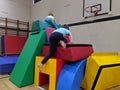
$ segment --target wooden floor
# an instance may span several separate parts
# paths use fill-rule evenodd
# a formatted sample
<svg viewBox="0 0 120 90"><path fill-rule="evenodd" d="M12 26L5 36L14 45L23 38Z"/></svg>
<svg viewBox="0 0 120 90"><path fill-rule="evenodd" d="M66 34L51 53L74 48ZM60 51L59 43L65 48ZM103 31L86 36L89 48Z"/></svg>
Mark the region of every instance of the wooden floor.
<svg viewBox="0 0 120 90"><path fill-rule="evenodd" d="M9 75L0 75L0 90L44 90L34 85L24 86L26 87L19 88L16 86L10 81L9 80ZM120 90L120 86L119 86L112 88L106 90ZM48 84L45 85L40 87L45 88L43 89L46 90L48 90Z"/></svg>
<svg viewBox="0 0 120 90"><path fill-rule="evenodd" d="M16 86L10 81L9 80L9 75L0 75L0 90L43 90L38 87L34 85L24 86L26 87L19 88ZM45 85L41 87L44 88L46 90L48 90L48 84Z"/></svg>

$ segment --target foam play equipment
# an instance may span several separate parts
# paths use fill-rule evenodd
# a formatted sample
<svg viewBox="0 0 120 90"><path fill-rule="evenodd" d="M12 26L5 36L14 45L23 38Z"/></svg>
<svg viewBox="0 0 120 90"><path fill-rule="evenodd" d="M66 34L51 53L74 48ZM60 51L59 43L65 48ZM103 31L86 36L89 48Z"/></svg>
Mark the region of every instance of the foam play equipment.
<svg viewBox="0 0 120 90"><path fill-rule="evenodd" d="M16 63L18 59L18 57L22 50L27 39L27 37L21 36L14 36L8 35L5 35L1 36L1 43L2 49L1 47L2 51L2 57L0 57L0 74L8 74L9 72L9 75L12 71L14 67L14 66Z"/></svg>
<svg viewBox="0 0 120 90"><path fill-rule="evenodd" d="M45 28L46 34L47 42L49 42L49 38L51 33L56 29L54 28Z"/></svg>
<svg viewBox="0 0 120 90"><path fill-rule="evenodd" d="M40 55L41 55L42 49L45 42L45 31L43 30L41 30L41 32L37 34L30 35L27 40L21 53L19 56L18 60L10 76L9 80L15 84L16 86L21 87L26 86L32 84L33 84L34 80L34 68L35 60L35 56Z"/></svg>
<svg viewBox="0 0 120 90"><path fill-rule="evenodd" d="M84 79L81 85L82 88L86 90L106 90L110 88L114 87L118 85L120 85L120 80L119 76L120 72L119 73L120 69L120 57L117 53L105 52L104 53L100 52L101 53L94 53L90 56L89 57L87 61L85 73Z"/></svg>
<svg viewBox="0 0 120 90"><path fill-rule="evenodd" d="M44 21L39 20L35 20L34 22L33 20L32 27L31 34L36 34L40 32L41 30L45 30L46 27L53 27L51 25Z"/></svg>
<svg viewBox="0 0 120 90"><path fill-rule="evenodd" d="M22 50L27 39L27 37L23 36L15 36L7 35L3 35L1 38L2 43L1 47L2 45L2 55L15 54L20 54L20 53Z"/></svg>
<svg viewBox="0 0 120 90"><path fill-rule="evenodd" d="M84 72L86 63L86 59L81 59L83 60L76 61L74 62L70 61L65 64L60 74L58 79L57 86L56 90L80 90L80 85L82 81L84 76Z"/></svg>
<svg viewBox="0 0 120 90"><path fill-rule="evenodd" d="M7 74L11 73L14 67L14 66L16 63L18 59L18 55L11 55L13 56L8 56L0 57L0 74Z"/></svg>
<svg viewBox="0 0 120 90"><path fill-rule="evenodd" d="M42 56L38 56L36 57L35 66L35 73L34 80L34 84L38 86L42 85L48 82L48 77L43 74L45 74L49 75L49 90L56 90L56 82L58 78L60 72L65 63L65 61L57 58L50 58L43 66L41 74L39 71L38 65L42 60L44 57Z"/></svg>
<svg viewBox="0 0 120 90"><path fill-rule="evenodd" d="M56 53L54 57L69 61L75 61L80 60L84 58L86 58L92 54L93 53L93 49L91 44L67 44L67 46L65 50L61 45L58 45L57 48ZM42 55L44 56L48 53L49 49L49 44L44 44Z"/></svg>

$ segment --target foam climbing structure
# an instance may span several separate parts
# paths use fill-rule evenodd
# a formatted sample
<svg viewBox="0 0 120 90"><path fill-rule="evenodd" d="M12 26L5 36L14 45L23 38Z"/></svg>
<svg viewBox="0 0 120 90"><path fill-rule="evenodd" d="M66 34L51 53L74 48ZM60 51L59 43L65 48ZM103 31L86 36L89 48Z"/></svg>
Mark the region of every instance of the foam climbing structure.
<svg viewBox="0 0 120 90"><path fill-rule="evenodd" d="M23 36L19 36L7 35L3 35L1 38L2 43L1 41L2 44L2 55L9 55L12 54L10 55L15 54L20 54L22 50L27 39L27 37Z"/></svg>
<svg viewBox="0 0 120 90"><path fill-rule="evenodd" d="M60 74L58 79L57 86L56 90L80 90L80 85L83 79L84 75L84 71L86 63L86 59L83 59L78 61L72 62L67 62L63 68Z"/></svg>
<svg viewBox="0 0 120 90"><path fill-rule="evenodd" d="M21 87L33 84L34 82L34 72L35 56L41 55L43 46L45 42L46 36L46 34L44 28L47 27L52 27L51 25L44 21L37 20L33 22L32 25L32 29L30 34L21 53L15 66L10 76L9 80L15 84L16 86Z"/></svg>
<svg viewBox="0 0 120 90"><path fill-rule="evenodd" d="M32 25L31 34L35 34L40 33L41 30L45 30L46 27L52 27L50 24L44 21L38 20L34 20L36 21L33 21Z"/></svg>
<svg viewBox="0 0 120 90"><path fill-rule="evenodd" d="M91 44L67 44L67 46L65 50L61 45L58 45L57 48L56 53L54 57L62 59L62 60L73 61L82 60L80 59L86 58L92 54L93 52L93 48ZM49 44L45 44L43 48L42 56L43 55L44 56L48 53L49 49Z"/></svg>
<svg viewBox="0 0 120 90"><path fill-rule="evenodd" d="M48 83L48 78L49 80L49 90L56 90L56 83L59 76L60 70L61 72L63 65L64 67L65 61L57 58L51 58L47 61L48 62L44 64L42 70L42 72L39 72L38 64L41 62L44 57L42 56L38 56L36 57L35 66L35 71L34 84L38 86L45 85L43 84ZM49 75L49 79L46 75L43 74L45 74Z"/></svg>
<svg viewBox="0 0 120 90"><path fill-rule="evenodd" d="M32 84L34 81L34 67L35 57L36 55L40 55L41 51L42 53L42 48L44 44L45 40L45 31L42 31L38 34L30 35L21 53L15 66L10 76L10 81L11 81L16 85L19 87L21 87Z"/></svg>
<svg viewBox="0 0 120 90"><path fill-rule="evenodd" d="M27 37L23 36L18 36L8 35L5 35L1 36L1 43L2 57L0 57L0 74L10 74L12 71L18 59L19 55L21 52L27 39Z"/></svg>
<svg viewBox="0 0 120 90"><path fill-rule="evenodd" d="M57 46L57 50L55 56L54 56L47 61L48 62L43 65L43 70L41 74L39 71L38 64L40 63L44 56L48 53L49 49L49 44L45 44L42 51L42 56L36 57L35 69L35 73L34 84L40 86L47 82L49 78L49 90L67 90L65 89L72 90L79 90L80 88L80 83L82 82L84 74L84 71L86 63L86 58L90 55L92 54L93 50L92 45L88 44L67 44L66 50L59 45ZM63 65L63 60L65 63L64 68ZM59 62L58 66L56 66L58 62ZM59 72L58 74L55 72ZM56 86L57 84L57 88ZM63 83L64 82L66 83Z"/></svg>
<svg viewBox="0 0 120 90"><path fill-rule="evenodd" d="M106 90L110 88L115 87L115 86L120 85L120 77L119 79L120 71L120 57L117 53L113 53L107 52L109 53L94 53L88 58L86 66L85 75L84 79L81 86L83 88L86 90Z"/></svg>

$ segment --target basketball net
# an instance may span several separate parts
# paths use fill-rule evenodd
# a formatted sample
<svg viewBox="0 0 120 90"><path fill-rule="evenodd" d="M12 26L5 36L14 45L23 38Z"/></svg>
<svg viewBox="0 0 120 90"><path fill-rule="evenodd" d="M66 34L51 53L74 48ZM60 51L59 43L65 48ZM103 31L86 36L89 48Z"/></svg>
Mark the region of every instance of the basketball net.
<svg viewBox="0 0 120 90"><path fill-rule="evenodd" d="M86 7L85 10L87 13L93 13L95 17L96 16L98 15L98 8L95 6L88 6L90 7ZM92 10L91 12L91 8L94 8L93 12Z"/></svg>
<svg viewBox="0 0 120 90"><path fill-rule="evenodd" d="M94 16L97 16L98 14L97 10L92 12L93 14L94 12Z"/></svg>

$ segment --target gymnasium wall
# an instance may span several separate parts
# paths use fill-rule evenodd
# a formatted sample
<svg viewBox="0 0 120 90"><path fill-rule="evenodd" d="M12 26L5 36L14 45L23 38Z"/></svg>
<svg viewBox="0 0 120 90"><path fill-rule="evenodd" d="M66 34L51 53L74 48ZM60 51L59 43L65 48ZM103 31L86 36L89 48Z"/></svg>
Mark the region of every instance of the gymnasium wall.
<svg viewBox="0 0 120 90"><path fill-rule="evenodd" d="M32 0L0 0L0 56L1 54L1 36L4 35L5 35L6 31L5 32L6 28L7 28L7 33L9 35L15 35L15 36L17 35L17 31L19 31L19 36L27 36L27 32L21 31L21 29L23 30L27 30L27 24L19 24L19 30L17 30L18 26L17 28L18 24L17 26L17 20L21 21L23 21L18 23L30 22L28 21L30 21L31 13L31 6ZM5 20L7 17L7 27L6 26L6 20Z"/></svg>
<svg viewBox="0 0 120 90"><path fill-rule="evenodd" d="M31 5L30 7L32 0L0 0L0 17L6 17L12 19L16 19L27 22L30 20L31 9Z"/></svg>
<svg viewBox="0 0 120 90"><path fill-rule="evenodd" d="M33 5L32 2L32 0L0 0L1 1L0 6L0 16L9 17L7 18L29 21L32 23L32 21L39 19L41 20L45 18L49 12L53 12L56 18L56 22L59 24L72 24L80 22L93 21L99 19L116 16L119 16L120 14L120 4L119 6L120 1L118 0L112 0L111 8L112 12L113 13L109 14L93 17L88 18L84 19L83 16L83 0L42 0L39 2ZM88 43L93 44L95 51L116 51L120 53L119 46L120 46L120 42L118 40L120 37L118 34L120 33L119 26L120 19L117 19L116 20L106 21L95 23L86 24L82 25L78 25L70 26L70 28L74 38L74 43ZM2 30L1 31L1 33L4 33ZM10 32L13 33L15 32Z"/></svg>
<svg viewBox="0 0 120 90"><path fill-rule="evenodd" d="M0 0L1 3L0 4L0 37L5 34L5 30L6 29L2 28L1 27L5 27L6 23L5 22L5 18L6 18L10 19L8 20L13 22L8 22L7 25L8 26L12 27L14 28L12 29L17 28L17 23L16 21L18 20L24 22L30 22L31 14L31 2L32 4L31 0ZM16 35L16 31L14 30L8 30L8 34L11 35ZM19 28L24 28L22 29L26 28L26 25L20 25ZM25 34L23 31L22 33L21 31L20 36L23 35L21 36L26 36L26 31ZM4 18L3 20L1 19Z"/></svg>
<svg viewBox="0 0 120 90"><path fill-rule="evenodd" d="M56 18L57 23L64 24L72 24L80 22L93 21L99 19L116 16L119 16L120 14L120 4L119 6L120 1L118 0L112 0L111 7L112 12L113 13L104 15L93 17L92 17L84 19L83 16L83 0L41 0L41 1L36 4L37 5L32 6L32 12L34 15L32 14L32 19L30 20L39 19L43 19L49 12L53 12ZM120 32L119 27L120 29L120 19L115 19L117 20L105 21L99 22L97 23L93 23L81 25L76 25L70 26L70 28L74 38L74 43L88 43L93 44L94 48L95 51L98 52L118 52L120 53L120 44L119 40L120 36L119 34Z"/></svg>
<svg viewBox="0 0 120 90"><path fill-rule="evenodd" d="M118 20L107 21L103 22L93 23L75 26L73 26L71 27L71 31L73 35L74 39L74 43L89 43L93 45L95 51L98 52L119 52L120 54L120 44L119 40L120 36L119 33L120 35L120 28L119 30L120 26L119 27L120 23L120 19Z"/></svg>

